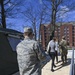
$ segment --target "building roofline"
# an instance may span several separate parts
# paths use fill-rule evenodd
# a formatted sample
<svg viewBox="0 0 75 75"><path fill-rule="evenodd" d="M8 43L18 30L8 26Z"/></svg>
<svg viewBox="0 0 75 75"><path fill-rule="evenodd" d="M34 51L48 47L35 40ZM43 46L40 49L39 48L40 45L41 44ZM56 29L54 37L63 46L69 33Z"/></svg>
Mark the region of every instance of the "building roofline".
<svg viewBox="0 0 75 75"><path fill-rule="evenodd" d="M75 25L75 21L71 21L67 22L56 22L56 25L60 26L62 23L62 25L67 24L71 24ZM46 26L47 26L51 24L52 23L43 23L45 24L40 24Z"/></svg>
<svg viewBox="0 0 75 75"><path fill-rule="evenodd" d="M23 33L15 30L11 29L0 28L0 33L2 33L6 34L11 37L19 38L23 38Z"/></svg>

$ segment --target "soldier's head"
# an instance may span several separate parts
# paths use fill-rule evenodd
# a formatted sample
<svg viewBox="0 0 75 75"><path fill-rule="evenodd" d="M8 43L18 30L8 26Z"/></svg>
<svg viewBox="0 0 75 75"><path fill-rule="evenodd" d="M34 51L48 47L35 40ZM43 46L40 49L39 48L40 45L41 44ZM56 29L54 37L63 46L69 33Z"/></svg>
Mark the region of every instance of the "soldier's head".
<svg viewBox="0 0 75 75"><path fill-rule="evenodd" d="M33 34L34 36L33 31L31 27L25 27L24 30L24 37L27 36L33 38Z"/></svg>
<svg viewBox="0 0 75 75"><path fill-rule="evenodd" d="M65 39L65 36L62 36L62 39Z"/></svg>

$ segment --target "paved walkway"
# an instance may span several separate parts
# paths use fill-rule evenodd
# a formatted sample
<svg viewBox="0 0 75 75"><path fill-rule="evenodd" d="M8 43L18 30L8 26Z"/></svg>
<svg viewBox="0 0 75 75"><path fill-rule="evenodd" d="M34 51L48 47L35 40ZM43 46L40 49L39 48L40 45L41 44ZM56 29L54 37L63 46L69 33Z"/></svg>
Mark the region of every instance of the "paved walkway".
<svg viewBox="0 0 75 75"><path fill-rule="evenodd" d="M59 63L55 65L58 66L53 69L56 71L53 72L50 70L51 66L51 60L43 67L42 71L42 75L69 75L70 69L71 60L71 56L68 56L68 63L66 63L66 64L62 66L61 64L62 64L60 57L59 55L58 60L59 58ZM14 74L11 75L19 75L19 72L18 72Z"/></svg>
<svg viewBox="0 0 75 75"><path fill-rule="evenodd" d="M53 69L56 71L53 72L50 70L51 66L51 60L43 67L42 71L42 75L69 75L70 69L71 59L72 58L68 57L68 62L63 65L64 66L61 65L62 63L59 55L58 59L59 57L59 63L55 65L58 66Z"/></svg>

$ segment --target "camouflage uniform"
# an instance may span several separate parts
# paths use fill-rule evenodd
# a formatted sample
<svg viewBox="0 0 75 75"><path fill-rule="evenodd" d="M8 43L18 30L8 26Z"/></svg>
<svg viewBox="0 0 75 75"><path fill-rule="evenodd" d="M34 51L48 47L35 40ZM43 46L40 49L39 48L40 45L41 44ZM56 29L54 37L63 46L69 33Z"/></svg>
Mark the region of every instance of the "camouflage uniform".
<svg viewBox="0 0 75 75"><path fill-rule="evenodd" d="M67 47L67 41L63 39L62 39L60 43L60 46L61 58L64 64L64 61L67 61L67 52L68 54Z"/></svg>
<svg viewBox="0 0 75 75"><path fill-rule="evenodd" d="M19 67L20 75L41 75L41 70L40 61L44 60L45 58L44 54L42 52L40 45L35 41L28 38L25 39L21 42L18 44L17 49L17 58Z"/></svg>

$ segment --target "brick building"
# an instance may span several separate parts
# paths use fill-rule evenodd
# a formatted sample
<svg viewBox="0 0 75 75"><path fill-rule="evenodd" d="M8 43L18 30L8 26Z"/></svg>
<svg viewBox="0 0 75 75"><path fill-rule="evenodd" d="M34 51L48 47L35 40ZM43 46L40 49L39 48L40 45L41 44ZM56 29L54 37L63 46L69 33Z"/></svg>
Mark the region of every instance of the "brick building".
<svg viewBox="0 0 75 75"><path fill-rule="evenodd" d="M69 44L70 47L75 46L75 22L70 22L68 23L62 23L62 25L58 25L60 24L58 22L56 27L55 34L55 38L56 36L59 40L59 43L60 41L62 37L62 36L66 36L66 40L70 43ZM50 26L52 25L48 24L42 24L41 27L40 31L41 35L41 42L44 49L45 51L46 49L46 48L50 39L51 31L49 30L51 30Z"/></svg>
<svg viewBox="0 0 75 75"><path fill-rule="evenodd" d="M50 24L42 24L40 30L41 38L41 42L44 49L45 51L50 38L50 32L51 34L50 29Z"/></svg>

